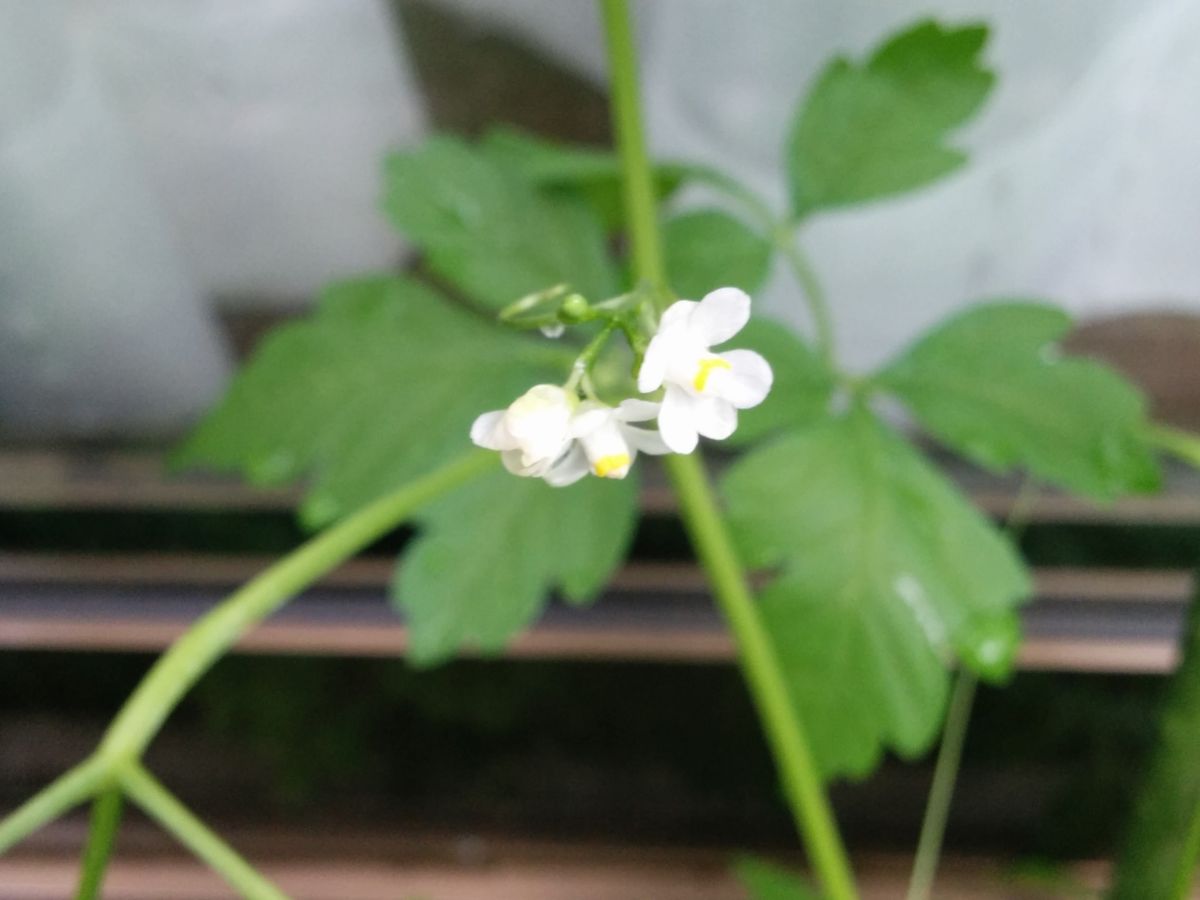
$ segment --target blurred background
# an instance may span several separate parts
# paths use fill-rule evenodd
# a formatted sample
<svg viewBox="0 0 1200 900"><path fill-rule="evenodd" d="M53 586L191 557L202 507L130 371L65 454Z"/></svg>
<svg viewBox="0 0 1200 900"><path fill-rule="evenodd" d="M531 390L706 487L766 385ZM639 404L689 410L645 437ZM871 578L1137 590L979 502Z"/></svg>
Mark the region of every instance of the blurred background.
<svg viewBox="0 0 1200 900"><path fill-rule="evenodd" d="M557 139L609 142L602 39L594 6L584 0L257 0L0 0L0 646L0 808L6 808L83 754L155 653L197 613L299 539L288 491L255 492L222 478L163 475L161 454L217 397L239 361L271 325L305 309L327 281L415 262L380 212L382 155L442 129L474 136L502 122ZM662 489L651 483L630 569L594 611L558 610L508 658L412 674L398 657L403 633L381 597L399 534L325 584L216 668L155 748L157 770L251 856L270 858L312 897L739 897L723 866L736 849L789 849L791 833L751 711ZM988 58L1001 75L993 100L960 137L972 163L931 189L814 221L805 239L833 301L840 347L852 366L871 366L952 309L989 297L1047 297L1081 316L1073 347L1105 357L1144 385L1160 418L1200 427L1200 53L1200 6L1187 0L1061 0L1053 5L982 0L823 3L815 0L659 0L638 4L650 139L657 156L716 164L782 204L781 147L793 105L832 53L862 54L890 30L924 15L991 24ZM1062 896L1100 877L1089 862L1109 853L1151 722L1200 549L1200 483L1176 470L1166 494L1099 509L1049 494L1038 498L1022 543L1039 574L1021 672L1008 689L983 691L953 825L949 896ZM889 761L875 778L835 792L852 844L867 853L882 896L892 896L915 836L930 767ZM225 897L149 827L127 831L112 897ZM0 866L0 896L64 897L82 825L70 820ZM1017 488L944 461L991 515L1010 510ZM769 313L805 325L787 279L774 278L761 301Z"/></svg>

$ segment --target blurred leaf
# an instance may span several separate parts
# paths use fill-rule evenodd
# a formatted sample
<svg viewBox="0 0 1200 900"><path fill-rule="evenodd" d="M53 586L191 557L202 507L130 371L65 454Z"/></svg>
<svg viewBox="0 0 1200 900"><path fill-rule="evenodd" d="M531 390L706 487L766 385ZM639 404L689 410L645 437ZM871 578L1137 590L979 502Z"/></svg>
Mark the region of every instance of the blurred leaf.
<svg viewBox="0 0 1200 900"><path fill-rule="evenodd" d="M547 342L523 338L449 306L428 289L408 280L380 277L330 286L313 316L274 329L240 373L221 402L173 457L176 465L235 470L259 485L285 484L310 475L313 480L303 511L306 523L316 526L331 520L424 473L470 447L468 429L481 411L503 407L535 382L559 379L572 357Z"/></svg>
<svg viewBox="0 0 1200 900"><path fill-rule="evenodd" d="M734 286L752 294L760 288L768 275L772 250L770 242L729 214L716 210L702 210L681 215L667 221L662 230L666 268L671 286L681 296L698 300L710 291L726 286Z"/></svg>
<svg viewBox="0 0 1200 900"><path fill-rule="evenodd" d="M804 879L781 866L757 857L748 856L740 859L735 863L735 874L748 893L751 900L819 900L819 895Z"/></svg>
<svg viewBox="0 0 1200 900"><path fill-rule="evenodd" d="M1031 303L1007 303L975 307L938 326L914 344L878 376L878 383L898 396L936 437L981 465L998 471L1022 464L1040 478L1098 499L1110 499L1127 492L1156 490L1160 477L1157 462L1145 439L1145 403L1139 392L1115 372L1092 360L1064 357L1055 342L1070 328L1070 318L1059 309Z"/></svg>
<svg viewBox="0 0 1200 900"><path fill-rule="evenodd" d="M566 194L554 195L541 191L515 167L452 137L435 137L415 149L391 155L386 163L387 187L384 207L396 226L425 251L430 268L480 304L497 310L525 295L564 281L593 301L608 298L618 291L616 270L608 256L604 231L598 219L582 199Z"/></svg>
<svg viewBox="0 0 1200 900"><path fill-rule="evenodd" d="M409 656L415 664L438 663L463 645L489 652L500 652L511 637L534 621L551 590L558 587L570 603L590 601L622 559L636 519L636 478L617 481L588 478L568 488L554 489L537 479L522 479L499 470L434 503L422 517L423 533L402 556L393 595L411 625Z"/></svg>
<svg viewBox="0 0 1200 900"><path fill-rule="evenodd" d="M618 157L612 150L558 143L509 128L502 127L489 132L483 142L483 149L494 158L505 162L521 171L523 175L536 185L543 188L576 190L582 194L596 212L608 230L617 231L624 225L621 170ZM653 168L654 185L658 201L666 200L678 187L686 175L685 167L673 164L657 164Z"/></svg>
<svg viewBox="0 0 1200 900"><path fill-rule="evenodd" d="M744 446L783 428L806 424L827 415L835 382L834 375L815 352L789 328L771 319L755 316L730 344L734 346L757 351L767 359L774 373L774 384L765 401L760 406L739 412L738 428L725 443L734 446Z"/></svg>
<svg viewBox="0 0 1200 900"><path fill-rule="evenodd" d="M1003 633L995 623L1015 616L1014 609L1031 591L1028 576L1009 543L917 453L865 410L855 408L840 418L828 419L753 451L732 467L724 482L731 522L748 565L779 568L779 576L760 594L761 611L778 649L794 697L810 727L815 757L826 776L864 776L877 764L885 746L909 757L925 750L937 734L947 696L950 665L955 651L978 637L993 643ZM1015 646L976 647L962 657L969 664L976 655L991 661L983 675L1003 673Z"/></svg>
<svg viewBox="0 0 1200 900"><path fill-rule="evenodd" d="M947 27L928 19L888 39L863 65L839 56L825 68L796 114L787 149L794 211L799 215L880 198L922 186L958 168L966 161L966 154L945 144L947 133L966 122L981 106L994 83L994 76L978 59L988 36L986 26Z"/></svg>

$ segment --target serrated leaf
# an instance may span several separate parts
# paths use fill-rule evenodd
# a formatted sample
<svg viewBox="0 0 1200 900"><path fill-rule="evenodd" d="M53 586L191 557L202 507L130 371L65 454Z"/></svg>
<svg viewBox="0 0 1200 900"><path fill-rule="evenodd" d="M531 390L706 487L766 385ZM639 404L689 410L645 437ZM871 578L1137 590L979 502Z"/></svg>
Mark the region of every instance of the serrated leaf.
<svg viewBox="0 0 1200 900"><path fill-rule="evenodd" d="M760 595L762 613L786 671L790 690L804 717L820 767L827 776L864 776L877 764L885 747L909 757L926 750L937 734L947 696L950 665L956 652L975 639L996 640L998 620L1011 620L1030 590L1029 578L1009 543L915 450L866 411L857 408L838 418L831 418L754 451L735 464L723 482L732 524L748 565L778 568L779 574ZM1011 648L976 648L986 659L1011 659ZM994 665L981 674L998 675Z"/></svg>
<svg viewBox="0 0 1200 900"><path fill-rule="evenodd" d="M1042 479L1104 501L1131 491L1150 491L1160 486L1157 461L1144 436L1147 423L1144 400L1138 390L1106 366L1091 360L1064 356L1056 344L1070 326L1069 316L1054 307L1030 303L1004 303L971 308L936 327L891 363L876 379L880 386L896 394L934 436L979 464L996 471L1022 465Z"/></svg>
<svg viewBox="0 0 1200 900"><path fill-rule="evenodd" d="M499 128L487 133L482 145L487 154L520 170L522 174L540 188L577 190L588 202L609 230L618 230L624 223L621 165L617 155L608 149L558 143L508 128ZM669 164L655 164L652 173L656 197L660 202L668 198L680 185L688 171L684 166Z"/></svg>
<svg viewBox="0 0 1200 900"><path fill-rule="evenodd" d="M384 206L394 224L425 251L431 269L483 306L498 309L525 295L564 282L593 300L603 300L618 291L617 272L608 255L604 231L599 221L583 200L568 194L552 195L540 190L516 168L455 138L436 137L415 149L391 155L386 164L387 188Z"/></svg>
<svg viewBox="0 0 1200 900"><path fill-rule="evenodd" d="M392 595L411 625L409 657L417 665L442 661L463 646L489 653L499 652L513 636L536 620L550 591L558 589L570 603L590 601L623 557L636 517L636 477L618 481L588 478L568 488L552 488L537 479L518 478L499 470L437 501L421 518L424 531L403 555Z"/></svg>
<svg viewBox="0 0 1200 900"><path fill-rule="evenodd" d="M756 407L739 412L738 428L725 442L731 446L744 446L782 429L811 423L827 414L836 382L835 376L809 345L787 326L765 317L755 316L731 342L731 346L758 351L769 363L774 373L774 384L765 401Z"/></svg>
<svg viewBox="0 0 1200 900"><path fill-rule="evenodd" d="M734 866L736 876L749 895L750 900L819 900L819 895L802 877L779 865L757 857L747 856L738 860Z"/></svg>
<svg viewBox="0 0 1200 900"><path fill-rule="evenodd" d="M887 40L862 64L840 56L826 67L799 108L788 140L787 155L794 211L799 215L881 198L925 185L963 165L967 155L946 144L948 133L968 120L981 106L993 85L994 75L981 62L980 55L987 38L986 26L949 27L926 20Z"/></svg>
<svg viewBox="0 0 1200 900"><path fill-rule="evenodd" d="M408 280L380 277L330 286L313 316L275 329L239 374L221 402L173 457L177 465L233 470L260 484L285 484L310 475L313 481L305 506L307 524L321 525L428 471L469 448L468 427L479 412L504 406L534 383L560 380L572 357L552 344L516 335L448 305L429 289Z"/></svg>
<svg viewBox="0 0 1200 900"><path fill-rule="evenodd" d="M702 210L683 214L667 221L662 228L663 248L670 285L678 295L697 299L718 288L732 285L752 294L760 288L768 275L772 250L772 244L736 218L718 210Z"/></svg>

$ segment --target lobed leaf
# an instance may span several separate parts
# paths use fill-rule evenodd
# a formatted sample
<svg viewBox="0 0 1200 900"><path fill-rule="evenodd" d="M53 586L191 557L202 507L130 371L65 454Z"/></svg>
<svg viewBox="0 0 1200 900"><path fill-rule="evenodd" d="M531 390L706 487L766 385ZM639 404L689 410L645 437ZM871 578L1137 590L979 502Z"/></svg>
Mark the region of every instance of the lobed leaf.
<svg viewBox="0 0 1200 900"><path fill-rule="evenodd" d="M748 565L778 569L778 575L760 595L761 611L777 647L793 696L810 728L815 757L826 776L864 776L877 764L885 747L910 757L925 750L937 734L948 692L948 670L956 656L988 678L1006 674L1015 650L1015 608L1030 592L1029 578L1009 542L907 444L865 410L856 407L842 417L830 417L754 451L735 464L723 482L732 526Z"/></svg>
<svg viewBox="0 0 1200 900"><path fill-rule="evenodd" d="M484 307L499 309L523 296L558 283L567 283L591 299L603 299L618 293L618 273L607 253L605 230L586 202L572 194L550 194L541 190L515 166L453 137L434 137L415 149L393 154L386 162L387 187L384 206L393 223L424 251L431 269Z"/></svg>
<svg viewBox="0 0 1200 900"><path fill-rule="evenodd" d="M994 76L979 59L988 35L985 25L949 27L928 19L888 39L862 64L840 56L827 65L797 111L786 148L794 211L798 216L885 197L925 185L959 168L966 160L966 154L946 144L948 133L964 123L980 108L993 86Z"/></svg>
<svg viewBox="0 0 1200 900"><path fill-rule="evenodd" d="M537 479L522 479L499 470L434 503L421 518L424 531L402 557L392 595L411 625L409 656L417 664L437 663L465 645L487 653L500 651L511 638L537 618L549 592L557 587L570 603L589 602L623 558L636 518L636 477L618 481L588 478L568 488L552 488Z"/></svg>
<svg viewBox="0 0 1200 900"><path fill-rule="evenodd" d="M1160 475L1156 458L1145 438L1147 425L1145 403L1138 389L1098 361L1064 356L1056 344L1071 326L1069 316L1054 307L1030 303L998 303L973 308L935 327L882 371L874 381L900 398L934 436L979 464L996 471L1022 465L1042 479L1104 501L1132 491L1153 491L1159 486Z"/></svg>
<svg viewBox="0 0 1200 900"><path fill-rule="evenodd" d="M237 471L256 484L276 485L311 476L312 482L304 507L305 522L316 527L331 520L424 473L469 448L468 427L479 412L504 406L535 382L560 379L571 357L544 341L520 337L451 306L427 288L402 278L378 277L331 285L313 316L276 328L237 376L224 398L173 457L175 464Z"/></svg>

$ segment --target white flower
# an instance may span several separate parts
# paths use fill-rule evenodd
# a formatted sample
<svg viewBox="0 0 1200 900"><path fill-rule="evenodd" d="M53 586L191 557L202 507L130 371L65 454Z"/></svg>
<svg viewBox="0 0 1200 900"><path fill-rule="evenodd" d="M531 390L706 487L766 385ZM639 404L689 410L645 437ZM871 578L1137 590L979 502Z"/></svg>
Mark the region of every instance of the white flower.
<svg viewBox="0 0 1200 900"><path fill-rule="evenodd" d="M681 300L671 305L663 314L659 326L646 351L638 376L638 390L646 394L666 385L658 421L663 441L675 453L690 453L695 449L700 435L714 439L725 439L737 428L737 410L753 407L764 401L773 381L772 369L762 356L750 350L711 351L710 346L726 342L744 327L750 316L750 297L741 290L727 287L709 293L699 302Z"/></svg>
<svg viewBox="0 0 1200 900"><path fill-rule="evenodd" d="M555 385L541 384L533 387L504 410L484 413L475 420L470 431L471 440L480 447L500 451L503 463L510 472L518 475L536 477L545 475L571 448L570 424L579 402L574 393Z"/></svg>
<svg viewBox="0 0 1200 900"><path fill-rule="evenodd" d="M585 401L580 404L571 421L569 431L575 442L563 457L554 464L543 476L548 483L555 486L565 486L575 482L590 472L599 477L622 479L627 475L639 451L651 454L667 453L668 449L657 432L635 427L629 423L653 420L659 413L659 404L630 398L615 408L595 401Z"/></svg>

